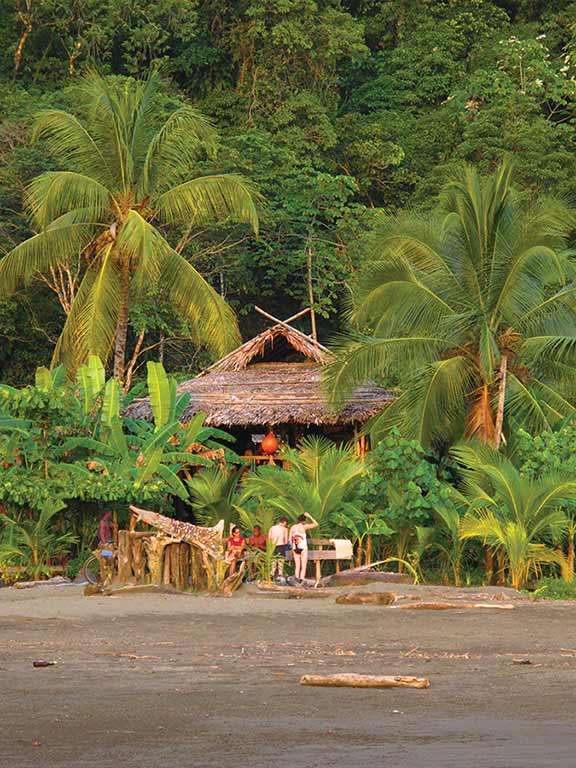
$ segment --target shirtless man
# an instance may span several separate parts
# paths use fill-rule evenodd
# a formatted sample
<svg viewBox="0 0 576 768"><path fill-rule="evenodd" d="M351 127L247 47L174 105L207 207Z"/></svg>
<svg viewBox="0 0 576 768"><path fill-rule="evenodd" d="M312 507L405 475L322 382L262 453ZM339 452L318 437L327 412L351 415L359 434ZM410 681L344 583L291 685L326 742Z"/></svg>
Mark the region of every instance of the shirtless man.
<svg viewBox="0 0 576 768"><path fill-rule="evenodd" d="M273 579L277 572L279 577L283 577L283 569L285 556L289 547L288 528L288 521L286 517L281 517L276 525L272 526L268 533L268 540L274 543L275 547L275 557L272 562L271 571L271 576Z"/></svg>

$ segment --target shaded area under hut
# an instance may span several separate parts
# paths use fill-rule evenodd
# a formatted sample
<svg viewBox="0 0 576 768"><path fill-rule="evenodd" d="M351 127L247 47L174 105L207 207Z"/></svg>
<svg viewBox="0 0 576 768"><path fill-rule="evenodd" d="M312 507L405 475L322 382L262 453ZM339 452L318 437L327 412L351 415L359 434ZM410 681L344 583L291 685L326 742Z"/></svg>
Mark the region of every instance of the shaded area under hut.
<svg viewBox="0 0 576 768"><path fill-rule="evenodd" d="M233 447L238 454L259 461L282 462L282 448L296 445L299 439L308 434L321 434L337 442L353 441L364 423L379 412L394 399L392 394L371 382L357 388L343 408L337 411L330 406L322 389L322 368L333 359L330 351L312 338L285 322L279 322L243 344L192 379L179 385L178 392L190 394L190 401L182 417L185 422L198 413L206 413L205 424L225 429L234 436L236 443ZM126 413L132 417L150 420L152 416L149 399L145 398L131 404ZM261 441L269 430L273 430L278 441L278 450L271 459L260 451ZM362 455L366 449L365 438L357 437L358 451Z"/></svg>

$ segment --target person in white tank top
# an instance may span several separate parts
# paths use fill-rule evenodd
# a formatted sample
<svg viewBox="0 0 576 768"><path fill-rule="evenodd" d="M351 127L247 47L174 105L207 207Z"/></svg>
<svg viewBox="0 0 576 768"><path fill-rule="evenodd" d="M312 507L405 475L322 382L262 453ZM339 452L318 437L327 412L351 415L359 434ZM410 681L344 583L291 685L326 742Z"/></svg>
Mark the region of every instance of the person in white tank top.
<svg viewBox="0 0 576 768"><path fill-rule="evenodd" d="M289 538L295 564L295 577L298 581L302 581L306 577L306 573L308 558L308 551L307 530L318 527L318 522L308 513L299 516L296 523L290 529Z"/></svg>

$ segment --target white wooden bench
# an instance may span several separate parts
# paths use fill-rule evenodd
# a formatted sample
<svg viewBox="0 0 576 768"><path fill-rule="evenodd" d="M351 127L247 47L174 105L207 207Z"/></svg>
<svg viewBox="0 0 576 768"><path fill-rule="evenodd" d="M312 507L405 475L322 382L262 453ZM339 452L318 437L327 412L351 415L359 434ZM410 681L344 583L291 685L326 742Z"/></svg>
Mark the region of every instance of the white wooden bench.
<svg viewBox="0 0 576 768"><path fill-rule="evenodd" d="M336 567L336 572L340 572L340 561L351 561L353 558L353 546L351 540L341 539L309 539L308 560L309 562L313 561L315 566L315 577L318 581L322 576L321 566L323 561L335 561ZM293 561L293 553L290 551L286 558Z"/></svg>

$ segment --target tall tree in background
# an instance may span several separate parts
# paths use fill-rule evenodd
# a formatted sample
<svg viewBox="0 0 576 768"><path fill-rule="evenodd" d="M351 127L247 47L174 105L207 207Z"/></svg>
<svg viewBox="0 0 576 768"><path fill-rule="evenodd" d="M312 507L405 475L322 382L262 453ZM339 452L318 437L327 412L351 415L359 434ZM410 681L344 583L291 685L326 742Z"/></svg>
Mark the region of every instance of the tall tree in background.
<svg viewBox="0 0 576 768"><path fill-rule="evenodd" d="M576 410L576 285L567 240L574 223L573 213L564 205L549 200L531 201L513 190L510 167L503 166L486 178L468 166L445 187L442 210L425 218L406 215L386 221L373 259L357 284L352 319L363 334L344 342L338 350L338 360L329 371L329 384L336 399L345 399L357 384L369 378L396 379L402 393L377 421L375 429L398 425L406 436L416 438L424 445L452 440L461 435L474 436L499 447L505 413L534 430L540 430Z"/></svg>
<svg viewBox="0 0 576 768"><path fill-rule="evenodd" d="M85 122L66 112L50 109L39 114L34 125L34 139L43 139L48 150L70 170L43 173L28 186L26 202L36 235L22 243L0 261L0 296L12 295L22 283L82 254L87 266L54 354L54 362L64 362L72 371L92 353L106 360L114 347L114 374L120 381L124 380L129 301L150 286L159 284L171 305L188 323L196 340L219 356L238 341L238 331L234 314L214 289L166 240L158 226L183 224L189 227L208 221L232 219L249 223L257 232L256 194L253 185L246 178L234 174L193 177L193 168L200 155L214 148L216 134L209 120L187 105L173 112L162 125L157 124L155 99L161 80L155 72L145 81L118 81L91 74L81 88L89 106Z"/></svg>

